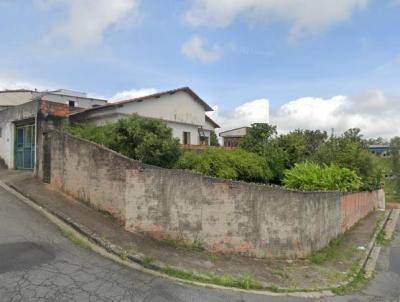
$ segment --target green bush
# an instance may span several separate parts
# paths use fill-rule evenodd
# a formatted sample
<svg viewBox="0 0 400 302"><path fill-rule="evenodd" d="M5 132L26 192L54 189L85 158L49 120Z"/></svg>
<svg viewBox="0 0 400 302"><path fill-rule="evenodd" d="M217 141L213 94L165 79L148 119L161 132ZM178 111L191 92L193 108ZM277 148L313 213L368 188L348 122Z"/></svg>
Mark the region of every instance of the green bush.
<svg viewBox="0 0 400 302"><path fill-rule="evenodd" d="M335 164L327 165L321 165L311 162L306 161L306 162L296 164L295 167L285 172L285 177L283 181L286 188L297 189L304 191L317 191L321 190L326 191L341 191L343 192L356 191L360 189L362 183L360 177L358 177L356 173L346 168L341 168Z"/></svg>
<svg viewBox="0 0 400 302"><path fill-rule="evenodd" d="M342 135L343 136L330 138L326 143L319 148L313 158L314 161L320 164L335 164L341 167L347 168L355 172L361 177L362 181L361 189L371 191L380 188L383 180L383 170L380 166L378 158L367 150L361 137L359 129L350 129Z"/></svg>
<svg viewBox="0 0 400 302"><path fill-rule="evenodd" d="M115 123L99 126L88 124L67 127L67 131L76 136L96 142L127 156L131 158L143 161L145 163L167 168L172 168L180 157L181 152L178 139L172 138L172 130L161 120L140 117L136 114L129 117L122 119Z"/></svg>
<svg viewBox="0 0 400 302"><path fill-rule="evenodd" d="M177 164L176 167L180 169L186 169L196 171L211 176L229 179L241 180L251 182L265 183L273 176L265 160L256 154L244 151L239 149L232 151L214 148L210 148L202 153L196 153L191 151L187 151L182 155Z"/></svg>
<svg viewBox="0 0 400 302"><path fill-rule="evenodd" d="M287 152L279 146L276 138L277 132L277 127L266 123L255 123L248 129L247 133L240 142L239 147L244 150L250 152L257 154L263 158L266 162L268 167L272 174L271 182L278 184L281 183L285 169L287 168L286 164L288 156Z"/></svg>

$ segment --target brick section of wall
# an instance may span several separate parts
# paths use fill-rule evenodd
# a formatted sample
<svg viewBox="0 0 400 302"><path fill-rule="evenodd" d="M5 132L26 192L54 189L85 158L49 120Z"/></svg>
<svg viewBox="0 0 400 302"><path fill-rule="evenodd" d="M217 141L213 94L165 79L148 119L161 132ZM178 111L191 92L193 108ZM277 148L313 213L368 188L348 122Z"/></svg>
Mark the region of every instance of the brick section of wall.
<svg viewBox="0 0 400 302"><path fill-rule="evenodd" d="M344 195L340 198L341 206L341 228L343 233L354 225L361 219L368 215L372 211L380 206L380 201L381 195L379 191L375 191L371 192L362 192Z"/></svg>
<svg viewBox="0 0 400 302"><path fill-rule="evenodd" d="M53 130L49 135L51 166L50 180L51 186L88 203L92 206L110 213L122 222L129 231L143 233L158 239L175 239L190 245L195 241L202 242L206 249L213 252L234 253L257 257L284 257L288 258L305 257L311 253L324 247L332 240L361 218L368 214L377 204L377 193L361 193L345 195L335 192L312 192L306 193L287 190L281 188L213 178L186 171L164 169L142 164L103 147Z"/></svg>
<svg viewBox="0 0 400 302"><path fill-rule="evenodd" d="M51 115L61 117L66 117L70 112L69 108L70 109L68 104L65 104L47 101L40 101L40 107L39 111L44 115Z"/></svg>

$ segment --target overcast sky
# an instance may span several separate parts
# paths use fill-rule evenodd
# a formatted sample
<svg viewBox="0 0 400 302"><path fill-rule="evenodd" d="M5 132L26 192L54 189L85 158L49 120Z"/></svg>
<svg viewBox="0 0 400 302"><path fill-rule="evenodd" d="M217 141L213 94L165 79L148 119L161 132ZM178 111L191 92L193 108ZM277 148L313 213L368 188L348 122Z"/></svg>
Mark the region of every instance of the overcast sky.
<svg viewBox="0 0 400 302"><path fill-rule="evenodd" d="M361 127L366 136L392 136L400 134L400 0L114 0L0 0L0 89L24 87L44 89L63 88L85 91L95 95L117 100L183 86L190 86L216 110L212 116L226 128L270 120L283 131L300 128L329 130L334 127L338 133L349 127Z"/></svg>

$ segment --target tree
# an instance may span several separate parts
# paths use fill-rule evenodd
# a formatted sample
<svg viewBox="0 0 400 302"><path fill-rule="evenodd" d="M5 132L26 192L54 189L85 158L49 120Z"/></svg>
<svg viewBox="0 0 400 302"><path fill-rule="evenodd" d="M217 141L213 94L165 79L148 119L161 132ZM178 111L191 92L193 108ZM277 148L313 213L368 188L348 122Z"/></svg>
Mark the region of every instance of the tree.
<svg viewBox="0 0 400 302"><path fill-rule="evenodd" d="M97 126L90 124L86 124L69 128L69 132L80 137L96 142L127 156L134 159L143 161L145 163L162 167L169 168L173 167L179 158L181 152L178 139L172 137L172 129L167 127L166 123L161 120L141 117L137 115L132 115L113 124L109 124L101 126Z"/></svg>
<svg viewBox="0 0 400 302"><path fill-rule="evenodd" d="M332 137L324 144L320 147L313 157L314 161L320 164L337 164L338 166L350 169L356 172L362 179L363 184L361 189L372 190L380 188L383 176L383 171L380 166L378 158L367 150L359 129L350 129L339 137Z"/></svg>
<svg viewBox="0 0 400 302"><path fill-rule="evenodd" d="M215 131L211 131L210 134L210 146L220 146L217 135L216 135Z"/></svg>
<svg viewBox="0 0 400 302"><path fill-rule="evenodd" d="M394 177L394 185L396 193L396 199L400 200L400 137L395 137L391 139L390 144L391 167L392 173L392 177Z"/></svg>
<svg viewBox="0 0 400 302"><path fill-rule="evenodd" d="M266 153L268 145L273 139L277 133L277 127L266 123L255 123L248 129L247 133L241 140L239 147L248 151L256 153L260 155L266 156Z"/></svg>
<svg viewBox="0 0 400 302"><path fill-rule="evenodd" d="M266 123L254 123L251 127L241 141L238 148L240 148L257 154L265 159L273 175L272 182L280 184L283 178L283 173L286 168L287 158L288 156L285 150L280 147L276 139L277 131L276 127Z"/></svg>
<svg viewBox="0 0 400 302"><path fill-rule="evenodd" d="M278 137L278 145L286 152L288 156L286 166L287 168L291 168L297 163L301 162L310 158L327 139L327 133L316 130L303 130L297 129L287 134L283 134Z"/></svg>

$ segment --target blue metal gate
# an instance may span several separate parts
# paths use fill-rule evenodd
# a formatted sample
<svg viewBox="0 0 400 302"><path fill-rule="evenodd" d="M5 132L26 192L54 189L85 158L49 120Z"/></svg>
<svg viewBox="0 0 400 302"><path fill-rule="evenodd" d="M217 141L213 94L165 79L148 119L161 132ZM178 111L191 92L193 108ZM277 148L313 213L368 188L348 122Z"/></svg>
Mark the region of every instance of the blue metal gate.
<svg viewBox="0 0 400 302"><path fill-rule="evenodd" d="M22 126L16 126L15 153L15 163L16 169L33 169L35 162L35 125L26 125Z"/></svg>

